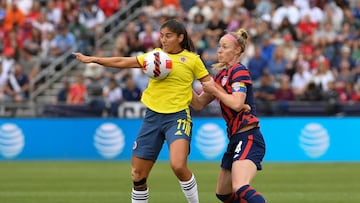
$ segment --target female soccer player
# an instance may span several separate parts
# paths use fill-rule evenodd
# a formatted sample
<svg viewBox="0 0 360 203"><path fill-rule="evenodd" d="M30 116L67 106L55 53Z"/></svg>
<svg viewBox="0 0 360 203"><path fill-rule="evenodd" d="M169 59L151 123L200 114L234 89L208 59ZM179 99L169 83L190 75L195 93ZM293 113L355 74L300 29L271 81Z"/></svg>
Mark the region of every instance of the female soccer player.
<svg viewBox="0 0 360 203"><path fill-rule="evenodd" d="M183 24L175 20L169 20L162 25L160 29L160 41L162 46L162 50L170 56L173 64L171 73L164 80L158 80L150 79L147 89L144 90L141 101L146 105L147 109L142 126L133 147L132 162L132 177L133 181L132 200L133 203L139 203L148 202L149 194L147 183L147 179L152 168L162 148L165 139L169 147L170 159L171 168L178 179L181 187L189 203L195 203L199 202L198 197L197 184L194 175L187 167L187 158L190 151L190 144L192 133L192 122L189 108L192 98L192 85L194 77L203 82L211 79L207 70L198 55L194 53L194 46ZM85 56L80 53L73 53L78 60L85 63L97 63L106 67L125 68L141 68L146 54L135 57L101 57Z"/></svg>
<svg viewBox="0 0 360 203"><path fill-rule="evenodd" d="M217 184L216 193L217 198L224 202L243 203L241 202L256 203L266 203L265 198L253 188L249 185L256 175L257 170L261 170L261 162L265 153L265 143L259 127L259 121L255 114L255 108L252 84L249 71L246 67L239 62L239 58L245 50L248 34L243 28L235 32L231 32L226 34L220 39L218 49L218 63L214 64L214 68L219 69L212 80L206 82L202 82L204 92L199 95L193 91L193 99L191 105L195 110L199 110L216 98L220 101L222 115L227 125L227 130L229 141L227 149L223 156Z"/></svg>

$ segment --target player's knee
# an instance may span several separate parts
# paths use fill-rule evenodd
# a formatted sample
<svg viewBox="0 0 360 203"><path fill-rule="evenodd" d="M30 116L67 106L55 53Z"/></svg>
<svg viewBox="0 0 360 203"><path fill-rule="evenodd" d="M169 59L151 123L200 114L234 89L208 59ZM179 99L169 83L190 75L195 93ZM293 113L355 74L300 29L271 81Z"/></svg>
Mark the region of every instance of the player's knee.
<svg viewBox="0 0 360 203"><path fill-rule="evenodd" d="M147 187L146 178L144 178L138 181L133 181L133 184L134 190L143 191L147 189Z"/></svg>
<svg viewBox="0 0 360 203"><path fill-rule="evenodd" d="M187 171L185 170L187 169L185 165L181 163L176 163L172 162L171 165L172 171L178 176L180 176Z"/></svg>
<svg viewBox="0 0 360 203"><path fill-rule="evenodd" d="M132 175L133 185L135 190L146 190L147 188L146 177L142 174L142 170L139 170L135 168L132 168Z"/></svg>
<svg viewBox="0 0 360 203"><path fill-rule="evenodd" d="M134 181L138 181L143 178L145 177L142 175L142 170L140 170L136 168L132 168L131 174L132 176L132 180Z"/></svg>

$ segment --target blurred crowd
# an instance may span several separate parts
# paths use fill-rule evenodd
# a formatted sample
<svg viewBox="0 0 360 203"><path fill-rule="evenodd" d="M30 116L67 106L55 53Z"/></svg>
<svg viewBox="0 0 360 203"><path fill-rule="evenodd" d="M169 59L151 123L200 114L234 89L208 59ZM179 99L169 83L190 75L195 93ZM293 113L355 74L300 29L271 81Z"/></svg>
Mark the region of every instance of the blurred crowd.
<svg viewBox="0 0 360 203"><path fill-rule="evenodd" d="M1 53L0 74L0 101L19 102L27 101L29 94L29 89L31 82L43 68L47 67L53 60L69 51L80 51L87 54L91 54L97 37L101 36L99 28L104 23L106 18L112 15L121 8L123 2L116 0L0 0L0 49Z"/></svg>
<svg viewBox="0 0 360 203"><path fill-rule="evenodd" d="M69 0L32 1L28 0L2 0L0 12L0 40L2 52L2 72L0 82L0 93L2 97L19 101L25 99L29 81L54 58L75 47L82 53L100 56L134 56L160 46L159 41L159 27L166 19L175 18L185 24L198 52L209 71L213 73L211 66L216 60L217 43L220 36L229 31L245 28L251 37L240 61L249 68L253 81L257 100L265 103L275 101L332 101L340 103L355 103L360 101L360 1L356 0L154 0L143 8L137 19L127 24L127 27L116 36L111 50L100 47L94 47L94 42L99 35L97 28L107 17L112 15L128 2L117 0L110 1L94 0L73 1ZM96 64L87 64L85 70L82 74L66 76L64 87L54 99L53 103L82 104L90 100L97 101L99 105L109 110L109 115L117 116L117 106L125 101L138 101L149 79L139 70L122 70L102 67ZM194 88L201 92L201 86L195 83ZM10 75L8 67L14 67Z"/></svg>

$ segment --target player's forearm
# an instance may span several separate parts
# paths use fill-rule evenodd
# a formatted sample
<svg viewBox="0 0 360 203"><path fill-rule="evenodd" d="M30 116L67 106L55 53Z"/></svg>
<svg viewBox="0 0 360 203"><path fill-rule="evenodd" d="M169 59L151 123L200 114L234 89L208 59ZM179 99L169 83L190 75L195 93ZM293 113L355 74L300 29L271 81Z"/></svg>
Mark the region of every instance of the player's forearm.
<svg viewBox="0 0 360 203"><path fill-rule="evenodd" d="M221 102L230 108L238 112L242 110L243 109L245 104L244 103L243 99L237 98L239 97L238 95L230 94L224 92L219 90L218 89L215 93L214 91L214 96L218 98Z"/></svg>
<svg viewBox="0 0 360 203"><path fill-rule="evenodd" d="M124 59L121 57L91 57L91 62L99 64L103 66L109 67L120 68L126 68L126 64L124 63Z"/></svg>
<svg viewBox="0 0 360 203"><path fill-rule="evenodd" d="M193 96L192 100L191 105L193 108L193 109L198 111L201 110L213 100L214 98L213 96L207 93L203 92L199 95L194 91L193 92Z"/></svg>

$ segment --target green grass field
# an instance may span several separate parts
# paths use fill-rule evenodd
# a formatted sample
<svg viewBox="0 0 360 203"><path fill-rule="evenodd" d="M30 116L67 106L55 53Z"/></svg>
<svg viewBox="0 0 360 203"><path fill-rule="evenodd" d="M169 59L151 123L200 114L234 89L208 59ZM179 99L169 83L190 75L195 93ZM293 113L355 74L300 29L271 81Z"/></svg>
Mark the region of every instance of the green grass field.
<svg viewBox="0 0 360 203"><path fill-rule="evenodd" d="M20 161L8 162L0 161L0 203L123 203L130 202L130 193L132 184L130 176L130 162L93 162L81 161L77 162L61 161L40 161L36 162ZM264 170L259 173L252 185L265 196L269 203L360 203L360 163L310 163L303 164L263 163ZM178 183L171 171L167 162L159 162L154 166L149 180L150 198L150 203L186 203ZM190 162L189 166L195 173L197 178L200 198L200 202L205 203L217 202L214 193L218 170L218 163L200 163Z"/></svg>

